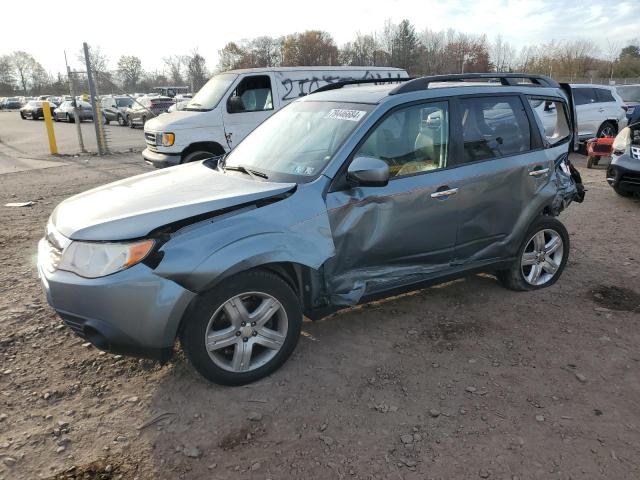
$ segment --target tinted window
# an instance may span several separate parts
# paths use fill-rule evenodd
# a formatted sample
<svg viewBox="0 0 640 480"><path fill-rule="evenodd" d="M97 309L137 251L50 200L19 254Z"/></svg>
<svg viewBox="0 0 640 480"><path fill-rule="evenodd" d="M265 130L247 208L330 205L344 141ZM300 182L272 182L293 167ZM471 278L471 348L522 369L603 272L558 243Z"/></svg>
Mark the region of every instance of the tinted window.
<svg viewBox="0 0 640 480"><path fill-rule="evenodd" d="M596 101L595 93L593 88L574 88L573 91L574 101L576 105L582 105L589 104L597 102Z"/></svg>
<svg viewBox="0 0 640 480"><path fill-rule="evenodd" d="M524 107L519 97L487 97L479 98L464 99L460 101L462 117L463 150L463 162L471 162L494 158L525 152L531 149L530 128Z"/></svg>
<svg viewBox="0 0 640 480"><path fill-rule="evenodd" d="M539 128L547 142L552 145L560 142L568 138L570 134L569 124L568 123L565 110L561 102L541 99L528 98Z"/></svg>
<svg viewBox="0 0 640 480"><path fill-rule="evenodd" d="M229 98L230 102L233 97L239 97L244 108L243 112L250 112L272 110L273 108L271 85L269 76L263 75L258 76L253 76L245 77L238 85Z"/></svg>
<svg viewBox="0 0 640 480"><path fill-rule="evenodd" d="M130 106L133 102L133 100L129 98L117 98L116 101L118 107L125 107Z"/></svg>
<svg viewBox="0 0 640 480"><path fill-rule="evenodd" d="M388 116L378 125L371 132L354 156L366 156L380 159L388 163L391 177L407 175L446 167L447 163L449 128L448 103L440 102L412 106L398 110Z"/></svg>
<svg viewBox="0 0 640 480"><path fill-rule="evenodd" d="M595 89L597 101L600 102L614 102L616 101L613 96L611 91L607 89L599 88Z"/></svg>
<svg viewBox="0 0 640 480"><path fill-rule="evenodd" d="M640 102L640 86L618 86L617 89L618 94L622 97L623 101L628 102Z"/></svg>

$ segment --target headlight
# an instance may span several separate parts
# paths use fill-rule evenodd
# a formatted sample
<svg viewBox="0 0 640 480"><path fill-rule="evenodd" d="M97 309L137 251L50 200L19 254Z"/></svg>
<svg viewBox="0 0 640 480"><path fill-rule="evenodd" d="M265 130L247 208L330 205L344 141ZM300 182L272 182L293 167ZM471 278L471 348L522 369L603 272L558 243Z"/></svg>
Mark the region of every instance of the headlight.
<svg viewBox="0 0 640 480"><path fill-rule="evenodd" d="M617 155L621 155L625 153L628 147L631 143L631 131L629 127L624 127L618 134L615 138L612 147L613 153Z"/></svg>
<svg viewBox="0 0 640 480"><path fill-rule="evenodd" d="M72 242L64 251L58 269L73 272L83 277L94 278L106 276L130 267L142 261L152 250L155 242L150 239L131 243Z"/></svg>
<svg viewBox="0 0 640 480"><path fill-rule="evenodd" d="M161 144L166 147L174 145L175 137L174 133L162 133L161 140Z"/></svg>

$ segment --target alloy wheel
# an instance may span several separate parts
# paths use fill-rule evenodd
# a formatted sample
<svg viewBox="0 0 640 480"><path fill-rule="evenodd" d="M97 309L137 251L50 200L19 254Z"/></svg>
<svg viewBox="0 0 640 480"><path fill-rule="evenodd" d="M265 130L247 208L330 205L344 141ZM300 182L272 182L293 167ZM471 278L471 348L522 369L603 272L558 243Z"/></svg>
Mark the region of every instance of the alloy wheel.
<svg viewBox="0 0 640 480"><path fill-rule="evenodd" d="M523 277L527 283L538 286L543 285L552 280L558 271L562 263L564 252L564 248L563 241L559 233L551 229L545 229L539 231L528 241L521 258L521 269Z"/></svg>
<svg viewBox="0 0 640 480"><path fill-rule="evenodd" d="M210 357L216 365L228 371L235 372L247 372L258 368L273 359L281 349L285 341L288 328L288 319L284 308L280 302L271 295L261 292L249 292L232 297L221 305L210 318L205 332L205 347Z"/></svg>

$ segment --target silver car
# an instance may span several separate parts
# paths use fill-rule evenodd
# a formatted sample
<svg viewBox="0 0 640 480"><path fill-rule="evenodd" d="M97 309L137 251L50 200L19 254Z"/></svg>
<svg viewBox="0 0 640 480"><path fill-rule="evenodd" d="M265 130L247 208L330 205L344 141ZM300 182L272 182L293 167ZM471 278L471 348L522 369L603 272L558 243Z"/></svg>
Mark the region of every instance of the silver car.
<svg viewBox="0 0 640 480"><path fill-rule="evenodd" d="M258 127L228 155L139 175L82 193L60 203L52 213L39 246L38 267L49 303L75 332L102 350L167 360L178 338L189 360L206 379L223 384L244 384L266 376L282 365L295 348L304 315L315 320L336 310L476 272L493 272L508 289L535 290L557 282L569 257L569 235L556 216L573 201L584 197L581 181L567 158L575 139L575 115L569 90L547 77L512 74L472 74L428 77L407 81L366 80L332 84L287 106ZM555 112L554 129L536 113L541 99Z"/></svg>

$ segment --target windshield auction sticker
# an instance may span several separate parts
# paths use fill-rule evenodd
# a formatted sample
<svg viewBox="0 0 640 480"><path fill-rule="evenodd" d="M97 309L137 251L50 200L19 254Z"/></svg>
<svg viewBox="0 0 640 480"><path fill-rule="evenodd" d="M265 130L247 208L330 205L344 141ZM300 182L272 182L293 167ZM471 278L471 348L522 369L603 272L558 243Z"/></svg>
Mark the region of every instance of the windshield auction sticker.
<svg viewBox="0 0 640 480"><path fill-rule="evenodd" d="M347 109L333 109L328 112L325 118L341 120L345 120L357 122L366 114L366 111L355 110Z"/></svg>

